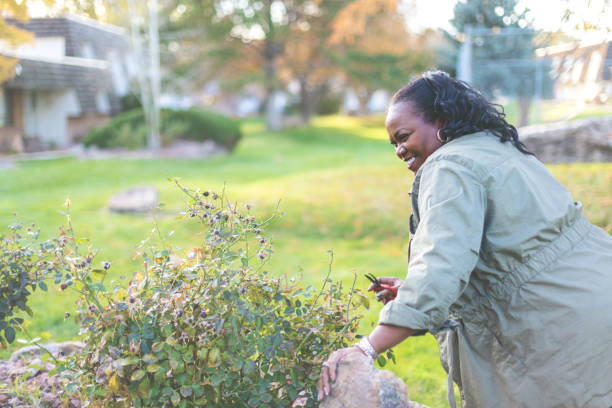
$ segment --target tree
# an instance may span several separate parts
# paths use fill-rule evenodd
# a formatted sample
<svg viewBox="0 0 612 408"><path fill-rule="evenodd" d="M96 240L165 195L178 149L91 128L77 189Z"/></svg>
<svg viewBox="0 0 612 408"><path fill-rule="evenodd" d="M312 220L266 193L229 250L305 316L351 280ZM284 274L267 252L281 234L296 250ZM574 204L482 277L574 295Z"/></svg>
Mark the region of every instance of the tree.
<svg viewBox="0 0 612 408"><path fill-rule="evenodd" d="M27 21L29 17L28 12L28 1L4 0L0 4L0 38L4 44L0 44L8 46L9 50L22 44L31 41L33 37L32 34L9 23L2 17L7 15L23 22ZM0 84L10 79L15 76L15 67L19 59L10 56L0 55Z"/></svg>
<svg viewBox="0 0 612 408"><path fill-rule="evenodd" d="M465 0L457 3L454 10L454 17L450 22L464 38L471 49L471 78L473 85L490 97L500 94L517 96L519 103L519 126L527 124L529 107L532 99L543 87L544 82L551 88L550 71L545 63L534 61L534 51L537 46L534 39L538 33L531 28L531 22L528 18L528 9L520 6L518 0Z"/></svg>
<svg viewBox="0 0 612 408"><path fill-rule="evenodd" d="M134 58L134 62L137 67L136 72L141 106L142 106L149 131L147 139L147 146L152 149L161 147L160 126L160 111L159 102L161 90L161 82L159 48L159 0L138 1L134 0L65 0L60 4L54 4L50 9L51 14L60 13L67 13L78 14L96 20L128 27Z"/></svg>
<svg viewBox="0 0 612 408"><path fill-rule="evenodd" d="M392 92L407 83L412 75L431 67L433 62L431 53L425 49L426 39L430 33L426 32L420 35L410 35L406 27L404 17L398 13L395 2L385 1L378 9L369 5L358 8L360 2L354 3L342 11L335 23L335 31L330 41L335 45L333 59L342 68L342 74L349 86L355 90L360 104L360 113L366 112L368 102L374 91L384 89Z"/></svg>
<svg viewBox="0 0 612 408"><path fill-rule="evenodd" d="M383 12L387 15L397 16L397 0L337 0L333 1L311 0L226 1L212 0L190 0L181 2L168 10L169 28L166 32L168 47L175 45L170 62L175 73L186 78L205 82L213 77L229 79L234 87L249 82L258 81L266 87L267 113L268 128L277 128L280 123L272 108L272 99L276 91L293 82L299 85L299 107L303 121L308 121L318 100L328 87L331 79L339 75L347 77L346 70L349 65L360 61L349 61L338 57L344 53L343 47L350 42L356 52L362 52L366 28L370 29L371 18ZM389 65L374 62L378 56L372 56L371 67L381 66L379 70L371 70L364 76L394 76L404 83L410 70L406 68L406 53L396 51ZM404 44L405 31L398 30L380 40L388 44ZM398 64L405 64L400 69L405 75L379 73ZM404 27L400 18L393 17L393 23L398 22ZM385 24L381 18L381 28ZM380 58L388 57L381 54Z"/></svg>
<svg viewBox="0 0 612 408"><path fill-rule="evenodd" d="M279 74L279 60L286 50L286 45L292 29L295 25L308 26L311 20L318 15L320 0L189 0L173 3L168 10L169 18L165 37L168 41L168 47L172 42L185 49L174 65L177 73L194 76L193 72L202 72L206 78L217 77L259 79L266 90L266 122L268 129L280 129L280 114L275 107L274 99L281 84Z"/></svg>
<svg viewBox="0 0 612 408"><path fill-rule="evenodd" d="M330 56L332 49L329 39L333 32L333 24L339 12L350 2L337 0L333 2L321 2L318 6L318 12L309 19L308 24L297 22L290 27L290 35L287 39L285 51L279 60L280 78L283 84L288 84L294 81L299 85L299 100L298 104L300 116L303 122L307 123L314 112L316 105L329 91L330 83L338 74L338 68Z"/></svg>

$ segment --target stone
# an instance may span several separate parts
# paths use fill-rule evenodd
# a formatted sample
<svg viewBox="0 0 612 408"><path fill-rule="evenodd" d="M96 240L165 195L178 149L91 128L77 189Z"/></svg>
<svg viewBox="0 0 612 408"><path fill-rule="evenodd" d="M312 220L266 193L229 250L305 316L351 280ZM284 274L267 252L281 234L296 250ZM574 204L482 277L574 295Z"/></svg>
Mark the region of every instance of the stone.
<svg viewBox="0 0 612 408"><path fill-rule="evenodd" d="M23 138L21 133L16 129L10 126L4 127L0 126L0 152L11 153L20 153L25 151L25 146L23 142Z"/></svg>
<svg viewBox="0 0 612 408"><path fill-rule="evenodd" d="M612 116L580 120L559 122L523 127L518 130L520 139L533 154L541 161L547 163L594 162L607 162L612 161Z"/></svg>
<svg viewBox="0 0 612 408"><path fill-rule="evenodd" d="M156 208L159 203L159 194L157 188L145 186L139 186L123 191L111 197L108 203L108 209L113 212L122 213L146 213Z"/></svg>
<svg viewBox="0 0 612 408"><path fill-rule="evenodd" d="M0 387L5 391L0 394L0 407L8 406L16 408L28 408L34 406L41 406L53 408L65 406L62 396L66 385L69 380L63 373L55 373L50 376L50 371L54 369L54 362L50 359L43 363L40 357L41 349L35 346L28 346L13 353L8 361L0 361ZM81 352L85 344L80 342L64 342L44 345L56 358L61 358L70 354ZM71 399L69 406L75 408L80 408L82 404L78 400ZM21 391L12 395L11 387L16 387Z"/></svg>
<svg viewBox="0 0 612 408"><path fill-rule="evenodd" d="M59 343L50 343L43 346L52 353L55 358L59 358L79 352L85 347L85 344L81 342L63 342ZM12 354L9 360L11 362L16 362L20 360L24 360L29 361L39 356L42 351L40 347L34 345L19 349Z"/></svg>
<svg viewBox="0 0 612 408"><path fill-rule="evenodd" d="M367 357L360 353L350 353L339 362L336 380L332 384L331 393L320 403L319 408L426 408L428 407L409 400L407 385L390 371L376 369Z"/></svg>

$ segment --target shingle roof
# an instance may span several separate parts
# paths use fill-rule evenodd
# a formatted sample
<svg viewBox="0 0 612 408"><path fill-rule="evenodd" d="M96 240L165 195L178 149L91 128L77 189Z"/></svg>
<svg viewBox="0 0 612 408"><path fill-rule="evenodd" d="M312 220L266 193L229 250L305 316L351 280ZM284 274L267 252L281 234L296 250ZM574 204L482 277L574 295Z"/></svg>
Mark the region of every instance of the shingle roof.
<svg viewBox="0 0 612 408"><path fill-rule="evenodd" d="M37 37L64 37L66 40L66 56L81 57L85 57L83 47L84 42L91 44L96 59L106 59L107 55L110 50L128 51L129 47L129 42L125 32L122 28L115 26L104 24L88 19L65 16L67 17L49 18L33 18L24 23L16 20L7 20L12 24L31 32Z"/></svg>
<svg viewBox="0 0 612 408"><path fill-rule="evenodd" d="M89 64L79 64L75 62L58 62L28 58L19 59L20 74L4 84L7 89L56 90L70 88L75 88L82 113L93 113L99 111L96 101L96 93L101 90L111 94L113 91L108 69L103 65L96 67Z"/></svg>
<svg viewBox="0 0 612 408"><path fill-rule="evenodd" d="M31 32L37 37L65 37L65 53L68 58L53 60L28 56L20 57L21 74L4 84L7 88L38 89L55 89L72 88L76 89L82 112L97 112L96 93L101 90L105 90L108 94L112 113L118 112L120 108L119 99L115 92L108 66L104 64L111 52L118 52L120 57L129 51L129 41L122 28L101 23L92 20L66 16L55 18L33 18L24 23L16 20L7 20L12 24ZM86 46L93 52L93 59L86 55Z"/></svg>

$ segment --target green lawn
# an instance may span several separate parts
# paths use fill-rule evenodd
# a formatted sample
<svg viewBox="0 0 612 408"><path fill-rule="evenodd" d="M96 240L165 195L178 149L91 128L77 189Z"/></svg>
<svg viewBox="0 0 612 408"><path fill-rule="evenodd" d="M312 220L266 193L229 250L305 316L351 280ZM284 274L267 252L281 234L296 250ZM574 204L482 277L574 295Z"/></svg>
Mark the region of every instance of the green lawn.
<svg viewBox="0 0 612 408"><path fill-rule="evenodd" d="M548 100L544 99L539 104L534 102L530 105L529 120L531 125L561 121L567 120L570 121L610 115L612 115L612 103L602 104L597 104L577 103L572 101ZM513 101L508 103L504 104L505 112L510 123L518 123L518 107L516 102Z"/></svg>
<svg viewBox="0 0 612 408"><path fill-rule="evenodd" d="M244 122L245 137L233 155L206 160L115 160L81 161L74 159L23 162L17 169L3 171L0 186L0 226L14 223L14 211L22 221L39 223L44 237L52 236L65 218L59 212L67 196L72 200L72 217L77 236L90 238L93 246L102 249L95 262L112 261L112 277L120 283L122 275L128 278L139 268L138 259L132 259L135 246L151 232L153 222L150 216L114 215L104 209L110 196L122 189L139 185L152 185L159 188L164 210L155 217L162 231L174 230L175 243L186 249L197 241L196 225L175 221L174 216L183 207L181 192L166 178L179 176L183 185L220 191L224 186L230 199L253 205L257 213L263 216L271 212L278 201L285 216L275 221L266 231L275 241L275 253L267 268L276 275L302 276L303 285L320 285L327 269L329 248L334 250L333 278L350 284L354 272L359 275L358 286L365 288L368 282L361 276L369 271L377 275L405 276L410 208L408 194L413 176L396 157L386 138L380 117L362 119L334 116L316 119L312 127L275 133L265 132L259 121ZM437 355L437 347L432 337L428 335L408 340L396 349L399 364L389 367L406 381L413 399L433 407L445 406L446 380ZM585 204L585 212L590 219L610 231L612 227L612 164L551 165L552 172ZM51 288L47 294L35 293L31 303L36 315L28 322L32 333L49 332L53 341L71 339L76 333L76 327L63 319L65 311L74 311L74 297ZM373 304L363 320L360 331L367 332L375 322L380 306ZM6 357L11 350L5 350L0 357Z"/></svg>

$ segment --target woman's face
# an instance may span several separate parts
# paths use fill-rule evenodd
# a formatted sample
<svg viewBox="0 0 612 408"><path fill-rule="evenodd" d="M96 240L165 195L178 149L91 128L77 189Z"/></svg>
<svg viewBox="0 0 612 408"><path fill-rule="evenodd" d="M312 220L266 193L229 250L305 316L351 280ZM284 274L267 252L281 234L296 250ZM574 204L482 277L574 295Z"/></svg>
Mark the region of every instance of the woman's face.
<svg viewBox="0 0 612 408"><path fill-rule="evenodd" d="M416 110L411 102L399 102L390 106L386 119L386 127L391 144L395 147L396 155L402 160L407 163L408 169L416 173L429 155L439 148L443 144L437 139L436 135L439 128L438 124L432 124L425 121L422 114Z"/></svg>

